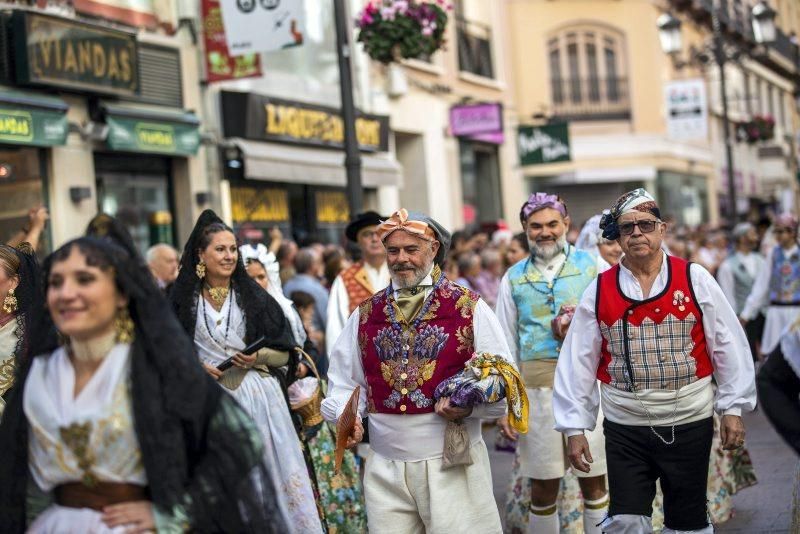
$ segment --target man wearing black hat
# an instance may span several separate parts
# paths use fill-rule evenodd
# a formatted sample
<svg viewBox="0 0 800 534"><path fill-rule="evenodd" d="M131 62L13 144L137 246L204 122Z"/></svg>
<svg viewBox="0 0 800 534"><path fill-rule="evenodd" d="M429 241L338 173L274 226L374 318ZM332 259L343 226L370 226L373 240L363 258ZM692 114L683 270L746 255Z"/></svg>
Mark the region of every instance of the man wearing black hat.
<svg viewBox="0 0 800 534"><path fill-rule="evenodd" d="M349 316L357 308L359 304L389 284L390 276L386 261L386 251L376 233L377 227L384 218L374 211L367 211L356 216L345 229L345 234L350 241L357 244L361 252L361 260L339 274L332 285L327 310L326 344L329 355Z"/></svg>

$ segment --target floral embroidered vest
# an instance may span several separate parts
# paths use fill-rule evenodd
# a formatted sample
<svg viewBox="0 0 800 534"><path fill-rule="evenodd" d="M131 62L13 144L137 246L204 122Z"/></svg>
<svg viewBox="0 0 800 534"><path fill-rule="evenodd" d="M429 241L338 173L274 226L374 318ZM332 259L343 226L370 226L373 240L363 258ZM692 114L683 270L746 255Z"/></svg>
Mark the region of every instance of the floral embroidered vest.
<svg viewBox="0 0 800 534"><path fill-rule="evenodd" d="M366 273L363 269L363 263L359 262L341 272L340 274L349 298L349 313L351 313L363 302L372 296L375 292Z"/></svg>
<svg viewBox="0 0 800 534"><path fill-rule="evenodd" d="M702 319L702 312L694 296L689 273L691 263L679 258L668 256L668 281L662 293L641 301L629 299L621 292L618 279L620 268L618 264L597 277L596 314L602 336L601 357L597 377L600 381L623 391L631 391L631 374L637 392L645 389L676 390L712 374L712 364L708 354Z"/></svg>
<svg viewBox="0 0 800 534"><path fill-rule="evenodd" d="M360 322L358 330L358 340L367 386L367 405L369 413L408 414L432 413L434 408L433 393L439 383L460 372L474 351L473 314L480 295L447 280L436 267L433 278L437 281L416 318L409 324L405 321L394 299L392 286L376 294L359 306Z"/></svg>
<svg viewBox="0 0 800 534"><path fill-rule="evenodd" d="M561 343L553 337L551 323L563 305L577 305L586 288L597 275L596 258L590 254L569 246L565 264L553 282L549 283L533 264L530 258L520 261L509 269L508 273L512 294L517 310L517 328L520 359L523 361L558 358Z"/></svg>
<svg viewBox="0 0 800 534"><path fill-rule="evenodd" d="M777 246L773 254L773 260L772 271L770 279L770 305L800 305L800 252L796 251L788 257L782 247Z"/></svg>

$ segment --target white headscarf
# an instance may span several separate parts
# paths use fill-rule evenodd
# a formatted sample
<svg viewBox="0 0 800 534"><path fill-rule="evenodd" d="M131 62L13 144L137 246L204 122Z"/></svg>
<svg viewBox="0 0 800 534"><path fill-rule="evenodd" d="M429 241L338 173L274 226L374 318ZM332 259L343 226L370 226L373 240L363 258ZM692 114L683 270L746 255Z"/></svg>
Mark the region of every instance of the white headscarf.
<svg viewBox="0 0 800 534"><path fill-rule="evenodd" d="M294 340L301 349L306 341L307 336L300 317L292 301L283 294L279 272L280 268L275 254L269 251L265 245L259 243L255 246L250 244L244 245L239 248L245 267L250 260L258 261L265 269L268 279L268 285L266 290L280 305L291 328Z"/></svg>
<svg viewBox="0 0 800 534"><path fill-rule="evenodd" d="M602 231L600 227L601 214L597 214L586 221L576 241L575 245L577 249L584 250L591 253L596 256L599 255L598 244L599 240L602 236Z"/></svg>

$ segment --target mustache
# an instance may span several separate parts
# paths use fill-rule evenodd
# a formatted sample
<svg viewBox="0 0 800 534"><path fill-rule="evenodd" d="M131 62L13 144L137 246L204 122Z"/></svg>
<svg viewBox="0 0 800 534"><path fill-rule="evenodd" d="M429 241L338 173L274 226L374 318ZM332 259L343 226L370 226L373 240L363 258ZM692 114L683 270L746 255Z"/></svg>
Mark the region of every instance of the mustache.
<svg viewBox="0 0 800 534"><path fill-rule="evenodd" d="M392 272L397 272L403 270L416 270L416 268L413 264L409 263L403 263L399 264L396 264L391 267Z"/></svg>

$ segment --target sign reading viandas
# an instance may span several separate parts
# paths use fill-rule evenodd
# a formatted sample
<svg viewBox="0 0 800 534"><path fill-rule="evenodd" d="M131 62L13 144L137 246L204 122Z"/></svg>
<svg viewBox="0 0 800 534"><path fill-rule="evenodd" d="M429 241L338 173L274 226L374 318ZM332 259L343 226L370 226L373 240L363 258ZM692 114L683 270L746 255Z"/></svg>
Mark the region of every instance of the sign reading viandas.
<svg viewBox="0 0 800 534"><path fill-rule="evenodd" d="M521 165L534 165L558 162L571 161L571 153L569 137L568 124L552 124L540 126L519 126L518 131L518 150Z"/></svg>

